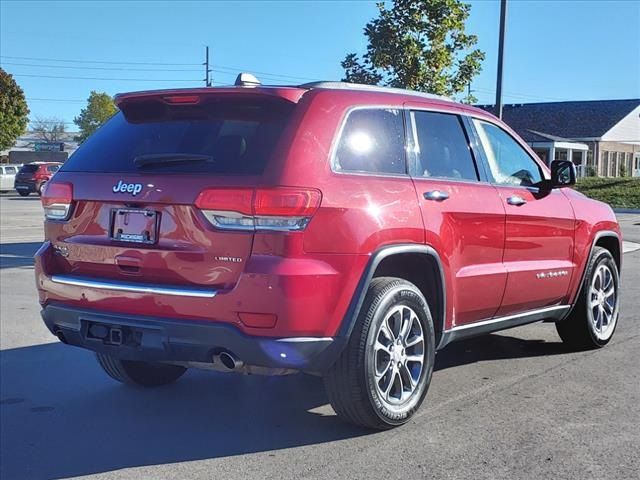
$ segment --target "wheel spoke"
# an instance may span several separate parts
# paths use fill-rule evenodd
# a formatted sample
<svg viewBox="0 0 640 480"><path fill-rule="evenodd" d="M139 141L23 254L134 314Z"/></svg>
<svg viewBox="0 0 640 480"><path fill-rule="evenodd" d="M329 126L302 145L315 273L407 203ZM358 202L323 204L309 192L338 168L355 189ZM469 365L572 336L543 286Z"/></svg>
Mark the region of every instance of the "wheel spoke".
<svg viewBox="0 0 640 480"><path fill-rule="evenodd" d="M414 335L416 336L412 337L406 341L405 346L407 348L413 347L419 344L424 342L423 336L419 335Z"/></svg>
<svg viewBox="0 0 640 480"><path fill-rule="evenodd" d="M393 362L389 361L386 364L386 365L382 372L379 372L376 368L376 379L379 381L387 374L392 367L392 363Z"/></svg>
<svg viewBox="0 0 640 480"><path fill-rule="evenodd" d="M408 367L405 362L405 364L401 364L400 368L409 384L411 391L412 391L416 388L417 382L413 377Z"/></svg>
<svg viewBox="0 0 640 480"><path fill-rule="evenodd" d="M399 334L399 338L404 341L407 337L412 325L411 325L413 320L412 317L412 311L407 308L403 308L401 318L401 326Z"/></svg>
<svg viewBox="0 0 640 480"><path fill-rule="evenodd" d="M390 356L391 354L391 352L388 346L385 345L378 340L377 340L374 346L374 349L376 353L380 351L382 351L386 353L386 354Z"/></svg>
<svg viewBox="0 0 640 480"><path fill-rule="evenodd" d="M407 355L406 358L406 362L416 363L420 363L422 365L424 360L424 356L422 355Z"/></svg>

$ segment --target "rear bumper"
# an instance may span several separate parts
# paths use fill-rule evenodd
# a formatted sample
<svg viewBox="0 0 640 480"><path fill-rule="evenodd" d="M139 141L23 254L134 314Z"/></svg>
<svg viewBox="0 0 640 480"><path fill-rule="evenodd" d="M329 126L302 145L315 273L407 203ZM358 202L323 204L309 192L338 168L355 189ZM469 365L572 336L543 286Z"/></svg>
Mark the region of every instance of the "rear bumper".
<svg viewBox="0 0 640 480"><path fill-rule="evenodd" d="M32 193L37 192L37 183L34 181L15 181L14 185L14 189L18 191L23 191Z"/></svg>
<svg viewBox="0 0 640 480"><path fill-rule="evenodd" d="M233 326L214 322L190 321L127 315L73 308L49 303L42 311L43 321L53 334L63 338L66 343L98 352L111 354L117 357L131 360L173 362L198 362L211 363L214 354L224 351L231 352L246 364L274 368L284 368L312 372L324 372L331 366L344 347L347 338L315 337L296 337L284 338L262 337L245 335ZM94 325L105 327L109 331L116 328L121 334L121 342L115 344L109 339L96 338L89 330Z"/></svg>

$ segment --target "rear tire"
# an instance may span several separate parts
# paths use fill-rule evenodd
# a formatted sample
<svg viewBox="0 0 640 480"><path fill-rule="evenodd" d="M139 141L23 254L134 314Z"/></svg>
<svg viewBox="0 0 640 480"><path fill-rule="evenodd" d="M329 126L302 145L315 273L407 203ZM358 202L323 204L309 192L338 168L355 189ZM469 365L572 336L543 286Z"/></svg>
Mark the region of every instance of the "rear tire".
<svg viewBox="0 0 640 480"><path fill-rule="evenodd" d="M380 277L372 280L347 346L338 359L324 377L326 391L332 406L339 417L356 425L379 430L392 428L406 423L417 411L426 395L432 375L435 355L435 336L432 318L425 298L416 286L402 279L390 277Z"/></svg>
<svg viewBox="0 0 640 480"><path fill-rule="evenodd" d="M25 197L29 195L30 193L31 192L27 191L18 190L18 194L23 197Z"/></svg>
<svg viewBox="0 0 640 480"><path fill-rule="evenodd" d="M564 344L574 350L584 350L600 348L604 346L611 340L618 322L619 310L619 273L614 259L609 251L601 247L594 247L592 255L587 265L585 280L577 299L576 304L568 317L564 320L556 323L556 329Z"/></svg>
<svg viewBox="0 0 640 480"><path fill-rule="evenodd" d="M38 185L37 188L37 192L35 192L39 195L37 196L41 196L43 191L47 183L47 181L44 181Z"/></svg>
<svg viewBox="0 0 640 480"><path fill-rule="evenodd" d="M96 356L99 364L108 375L115 380L125 384L146 387L154 387L172 383L182 376L186 372L186 368L179 366L156 363L150 363L138 361L124 360L108 354L97 353Z"/></svg>

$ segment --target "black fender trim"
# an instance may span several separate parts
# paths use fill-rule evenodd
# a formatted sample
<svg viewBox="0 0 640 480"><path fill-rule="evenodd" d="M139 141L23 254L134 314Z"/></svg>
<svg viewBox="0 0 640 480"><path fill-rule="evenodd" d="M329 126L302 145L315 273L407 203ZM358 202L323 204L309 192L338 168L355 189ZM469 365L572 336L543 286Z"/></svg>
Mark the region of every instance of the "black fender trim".
<svg viewBox="0 0 640 480"><path fill-rule="evenodd" d="M368 287L379 264L385 259L392 256L401 254L414 253L428 256L434 260L439 271L442 288L438 291L439 296L438 300L441 306L441 318L434 318L434 322L438 322L441 328L440 332L444 333L445 329L446 311L446 285L443 266L440 257L434 248L426 245L414 244L404 244L402 245L393 245L384 247L374 253L371 257L360 279L339 330L337 334L338 337L350 337L359 314L367 292Z"/></svg>
<svg viewBox="0 0 640 480"><path fill-rule="evenodd" d="M608 230L597 231L592 241L588 256L587 256L581 276L581 280L575 293L575 299L577 299L584 285L587 268L597 242L602 238L611 237L615 238L618 242L620 251L620 267L622 263L623 246L621 239L616 232ZM558 321L561 321L569 317L577 302L574 301L570 308L566 312Z"/></svg>

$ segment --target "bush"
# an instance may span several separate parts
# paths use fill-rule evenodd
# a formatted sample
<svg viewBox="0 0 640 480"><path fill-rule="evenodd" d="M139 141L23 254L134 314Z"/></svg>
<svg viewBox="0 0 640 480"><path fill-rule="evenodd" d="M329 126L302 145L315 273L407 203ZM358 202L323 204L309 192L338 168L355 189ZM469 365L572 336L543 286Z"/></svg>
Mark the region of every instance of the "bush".
<svg viewBox="0 0 640 480"><path fill-rule="evenodd" d="M614 208L631 208L640 209L640 178L627 177L621 178L580 178L574 188L587 196L607 203Z"/></svg>

